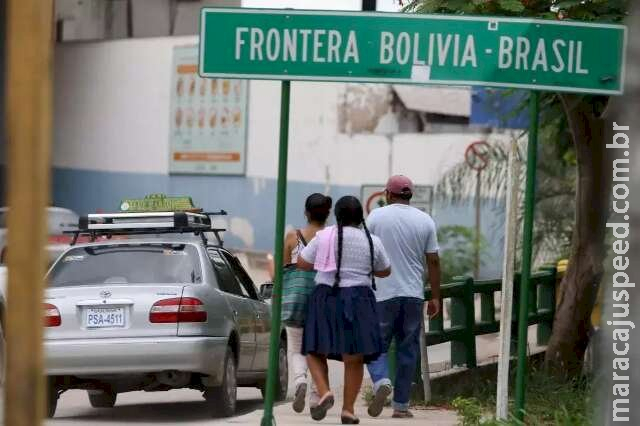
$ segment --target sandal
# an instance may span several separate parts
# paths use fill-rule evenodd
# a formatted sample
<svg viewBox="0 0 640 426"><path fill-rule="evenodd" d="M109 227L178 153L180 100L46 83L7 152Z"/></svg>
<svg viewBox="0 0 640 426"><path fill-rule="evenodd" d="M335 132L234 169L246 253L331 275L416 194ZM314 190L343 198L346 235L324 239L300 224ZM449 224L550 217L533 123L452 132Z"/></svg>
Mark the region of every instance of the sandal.
<svg viewBox="0 0 640 426"><path fill-rule="evenodd" d="M342 414L341 417L341 423L344 424L350 425L355 424L359 424L361 420L353 415L348 415Z"/></svg>
<svg viewBox="0 0 640 426"><path fill-rule="evenodd" d="M317 405L310 408L311 416L313 420L318 421L323 420L326 416L328 411L333 407L335 400L333 394L329 391L319 400Z"/></svg>

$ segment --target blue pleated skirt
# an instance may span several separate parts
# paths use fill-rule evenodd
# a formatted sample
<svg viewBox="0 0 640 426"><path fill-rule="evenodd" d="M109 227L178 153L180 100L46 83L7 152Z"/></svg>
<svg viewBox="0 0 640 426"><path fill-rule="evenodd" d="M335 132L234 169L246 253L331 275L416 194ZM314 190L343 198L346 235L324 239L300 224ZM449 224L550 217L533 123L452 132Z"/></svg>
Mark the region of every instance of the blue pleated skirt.
<svg viewBox="0 0 640 426"><path fill-rule="evenodd" d="M377 359L383 351L379 320L377 315L375 295L369 286L336 288L326 285L317 285L310 297L307 307L307 311L302 348L302 355L313 354L326 356L330 359L342 360L342 354L363 355L365 364Z"/></svg>

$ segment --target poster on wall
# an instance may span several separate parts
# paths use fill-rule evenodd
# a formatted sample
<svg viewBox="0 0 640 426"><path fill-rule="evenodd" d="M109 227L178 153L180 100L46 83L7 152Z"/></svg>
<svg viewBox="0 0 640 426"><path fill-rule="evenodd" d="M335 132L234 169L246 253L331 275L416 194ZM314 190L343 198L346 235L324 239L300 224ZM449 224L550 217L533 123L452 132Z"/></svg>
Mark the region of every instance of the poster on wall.
<svg viewBox="0 0 640 426"><path fill-rule="evenodd" d="M170 129L170 173L183 174L236 175L245 175L246 154L248 81L240 80L201 78L198 74L198 49L196 45L175 47L173 52Z"/></svg>

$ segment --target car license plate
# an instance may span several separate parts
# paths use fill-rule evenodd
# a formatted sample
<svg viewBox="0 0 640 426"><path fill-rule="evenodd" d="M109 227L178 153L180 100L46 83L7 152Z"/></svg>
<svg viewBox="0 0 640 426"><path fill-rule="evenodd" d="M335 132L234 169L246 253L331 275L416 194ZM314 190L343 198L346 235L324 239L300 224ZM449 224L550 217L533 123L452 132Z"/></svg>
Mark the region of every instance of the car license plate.
<svg viewBox="0 0 640 426"><path fill-rule="evenodd" d="M115 308L86 308L85 313L85 326L88 328L121 328L125 326L125 319L124 308L120 307Z"/></svg>

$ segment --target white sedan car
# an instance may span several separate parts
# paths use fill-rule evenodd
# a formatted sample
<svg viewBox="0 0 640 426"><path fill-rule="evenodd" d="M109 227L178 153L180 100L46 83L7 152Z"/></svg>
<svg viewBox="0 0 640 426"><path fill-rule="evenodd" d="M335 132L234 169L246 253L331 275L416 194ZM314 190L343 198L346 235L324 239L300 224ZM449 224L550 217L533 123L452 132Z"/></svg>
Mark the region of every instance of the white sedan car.
<svg viewBox="0 0 640 426"><path fill-rule="evenodd" d="M135 214L89 215L89 226L104 226L116 235L128 234L127 240L108 240L72 245L53 265L48 274L49 285L45 297L45 351L46 373L49 378L49 417L54 415L59 394L70 389L86 389L93 407L114 407L118 393L140 390L157 391L185 388L200 390L215 414L230 416L235 410L237 386L257 387L264 391L268 366L271 308L258 294L252 281L237 258L218 244L210 244L193 226L176 225L170 229L153 229L163 234L150 237L144 235L150 226L161 226L153 214L141 217L139 223L115 224L116 218L136 218ZM288 383L286 335L281 333L277 398L285 399ZM177 225L191 213L167 213Z"/></svg>

